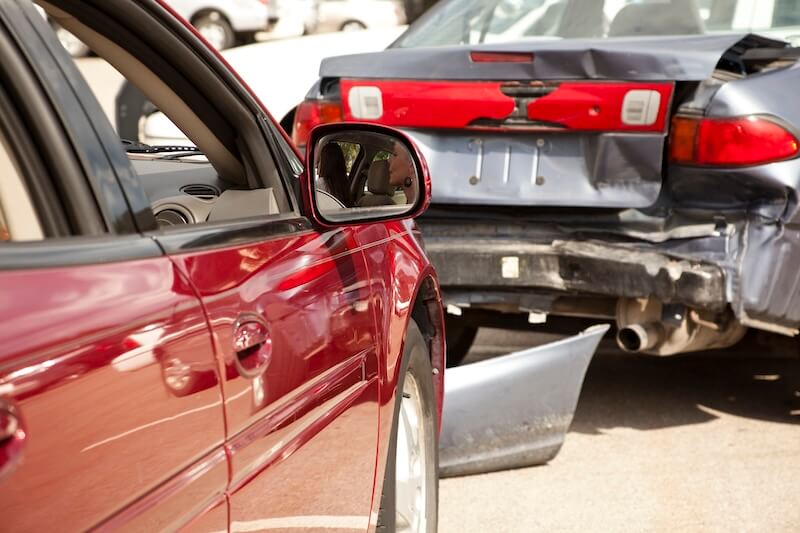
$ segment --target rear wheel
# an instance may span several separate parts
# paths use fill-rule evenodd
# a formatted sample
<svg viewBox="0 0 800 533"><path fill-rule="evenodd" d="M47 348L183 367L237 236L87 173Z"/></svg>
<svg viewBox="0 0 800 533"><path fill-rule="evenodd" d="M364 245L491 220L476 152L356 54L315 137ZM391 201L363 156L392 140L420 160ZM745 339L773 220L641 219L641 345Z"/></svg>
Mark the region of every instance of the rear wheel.
<svg viewBox="0 0 800 533"><path fill-rule="evenodd" d="M460 365L466 357L474 342L478 329L477 327L466 324L460 319L449 316L446 319L445 327L447 348L446 367L454 367Z"/></svg>
<svg viewBox="0 0 800 533"><path fill-rule="evenodd" d="M257 40L257 32L253 31L237 32L235 41L237 46L241 45L254 44Z"/></svg>
<svg viewBox="0 0 800 533"><path fill-rule="evenodd" d="M378 532L436 532L438 519L438 447L435 396L433 386L433 374L427 344L417 325L412 321L409 325L404 347L403 360L404 367L401 371L385 474L378 523Z"/></svg>
<svg viewBox="0 0 800 533"><path fill-rule="evenodd" d="M203 37L213 46L218 50L223 50L232 47L235 43L235 34L230 24L220 12L216 11L212 11L199 15L193 19L192 24Z"/></svg>

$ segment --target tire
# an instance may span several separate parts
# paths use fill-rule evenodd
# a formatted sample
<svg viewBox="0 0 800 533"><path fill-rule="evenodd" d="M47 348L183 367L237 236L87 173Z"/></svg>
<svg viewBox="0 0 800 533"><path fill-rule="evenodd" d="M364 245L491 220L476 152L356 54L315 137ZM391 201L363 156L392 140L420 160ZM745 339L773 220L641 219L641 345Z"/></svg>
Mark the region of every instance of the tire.
<svg viewBox="0 0 800 533"><path fill-rule="evenodd" d="M393 419L379 512L377 531L383 533L404 532L437 532L438 523L438 428L432 369L427 344L416 323L412 320L409 325L405 340ZM419 446L413 446L415 430ZM424 509L419 508L424 502Z"/></svg>
<svg viewBox="0 0 800 533"><path fill-rule="evenodd" d="M367 29L366 25L359 21L355 20L351 20L344 23L340 26L339 31L345 31L343 32L352 31L361 31Z"/></svg>
<svg viewBox="0 0 800 533"><path fill-rule="evenodd" d="M213 46L219 50L223 50L231 47L235 44L236 38L235 32L223 14L217 11L211 11L198 16L192 20L192 24L203 37Z"/></svg>
<svg viewBox="0 0 800 533"><path fill-rule="evenodd" d="M447 352L446 355L446 365L448 368L460 365L466 357L470 350L474 342L478 329L477 327L468 325L459 319L447 316L445 325Z"/></svg>
<svg viewBox="0 0 800 533"><path fill-rule="evenodd" d="M252 44L257 41L257 32L253 31L242 32L236 33L235 42L236 46Z"/></svg>

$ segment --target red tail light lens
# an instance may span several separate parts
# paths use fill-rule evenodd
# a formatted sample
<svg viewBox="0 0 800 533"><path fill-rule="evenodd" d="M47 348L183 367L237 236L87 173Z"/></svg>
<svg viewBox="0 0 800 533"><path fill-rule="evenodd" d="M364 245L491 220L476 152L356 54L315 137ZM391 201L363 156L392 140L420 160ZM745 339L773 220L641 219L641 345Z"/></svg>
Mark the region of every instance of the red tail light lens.
<svg viewBox="0 0 800 533"><path fill-rule="evenodd" d="M711 166L745 166L762 164L790 159L797 156L800 151L800 144L795 136L781 125L765 118L752 116L726 119L677 117L673 119L670 141L670 159L675 162Z"/></svg>
<svg viewBox="0 0 800 533"><path fill-rule="evenodd" d="M306 100L297 107L295 115L292 137L294 144L301 150L305 149L311 130L316 126L322 124L342 121L343 117L341 105L335 102L320 100Z"/></svg>

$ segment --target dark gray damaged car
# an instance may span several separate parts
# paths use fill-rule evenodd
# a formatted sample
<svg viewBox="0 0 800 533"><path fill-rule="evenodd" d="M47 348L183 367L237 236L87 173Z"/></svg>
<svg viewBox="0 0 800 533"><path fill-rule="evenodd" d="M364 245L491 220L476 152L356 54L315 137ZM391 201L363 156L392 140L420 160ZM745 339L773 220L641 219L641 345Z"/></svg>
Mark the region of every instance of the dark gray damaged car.
<svg viewBox="0 0 800 533"><path fill-rule="evenodd" d="M627 351L666 355L732 346L751 328L794 337L800 323L800 161L799 50L774 37L790 36L800 23L800 1L789 0L724 0L677 0L645 3L626 0L456 0L441 2L384 52L326 59L321 68L321 78L298 111L296 125L307 130L315 122L313 110L339 104L344 120L379 122L399 127L415 138L431 165L434 204L419 222L429 254L437 268L450 311L448 329L451 365L464 357L478 326L510 327L535 321L545 330L575 329L572 319L616 322L617 342ZM365 190L362 176L351 175L352 191Z"/></svg>

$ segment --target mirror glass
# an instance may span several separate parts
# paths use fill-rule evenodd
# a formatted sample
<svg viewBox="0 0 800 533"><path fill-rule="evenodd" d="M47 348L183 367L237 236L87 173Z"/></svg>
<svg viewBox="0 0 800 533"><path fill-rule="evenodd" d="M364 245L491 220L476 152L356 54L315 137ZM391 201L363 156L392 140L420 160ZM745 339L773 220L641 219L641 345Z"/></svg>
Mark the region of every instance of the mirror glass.
<svg viewBox="0 0 800 533"><path fill-rule="evenodd" d="M314 147L314 158L312 178L317 211L327 221L339 223L374 219L401 218L412 211L420 199L420 179L418 169L410 150L403 141L389 135L369 131L349 130L334 133L321 137Z"/></svg>

